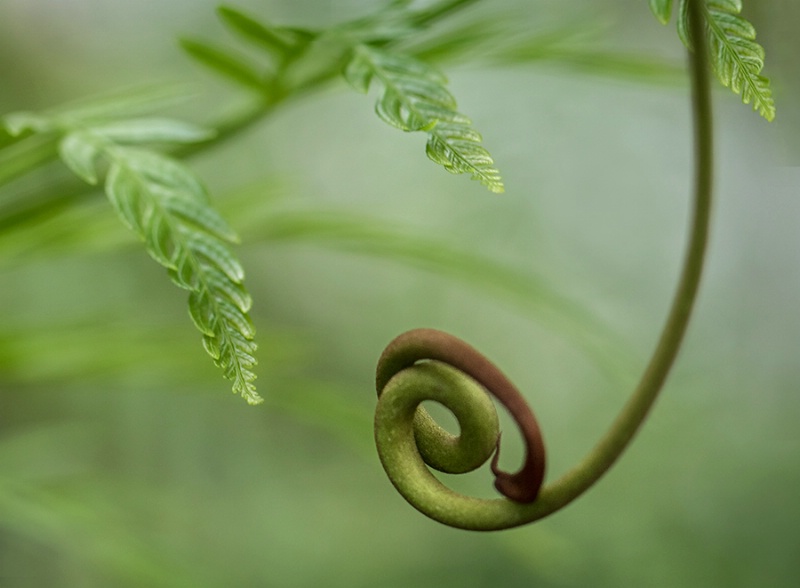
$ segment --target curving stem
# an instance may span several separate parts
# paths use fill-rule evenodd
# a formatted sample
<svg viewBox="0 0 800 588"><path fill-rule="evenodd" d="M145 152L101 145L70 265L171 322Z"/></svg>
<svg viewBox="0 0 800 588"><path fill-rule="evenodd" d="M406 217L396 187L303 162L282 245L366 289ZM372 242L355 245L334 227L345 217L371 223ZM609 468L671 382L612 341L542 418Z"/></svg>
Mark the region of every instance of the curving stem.
<svg viewBox="0 0 800 588"><path fill-rule="evenodd" d="M454 527L477 530L497 530L526 524L550 515L575 500L603 476L624 451L647 416L675 360L691 316L703 268L711 214L713 166L712 110L710 97L703 0L689 0L689 22L694 48L689 55L693 115L695 169L692 220L687 250L674 298L655 350L631 396L603 437L577 465L553 482L543 486L545 463L544 446L536 419L515 387L494 365L472 347L451 335L430 329L419 329L403 334L390 343L379 360L376 382L379 396L375 420L375 435L380 459L392 483L413 506L431 518ZM487 390L507 408L521 430L527 448L523 468L513 474L498 470L499 436L496 412L488 399ZM495 486L505 498L483 499L461 495L444 486L425 465L451 473L470 471L486 461L493 453L492 470L496 474ZM427 399L440 402L454 413L461 429L459 436L450 435L435 423L420 404Z"/></svg>

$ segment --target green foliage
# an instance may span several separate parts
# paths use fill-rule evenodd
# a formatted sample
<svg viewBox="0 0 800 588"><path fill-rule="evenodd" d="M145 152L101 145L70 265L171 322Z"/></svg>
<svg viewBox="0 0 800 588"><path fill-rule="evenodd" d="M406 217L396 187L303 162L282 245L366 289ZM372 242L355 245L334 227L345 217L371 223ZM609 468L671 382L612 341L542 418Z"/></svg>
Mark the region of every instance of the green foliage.
<svg viewBox="0 0 800 588"><path fill-rule="evenodd" d="M382 120L404 131L428 132L427 157L454 174L467 174L494 192L504 192L503 182L490 154L481 144L482 138L466 116L458 112L455 99L445 86L446 78L425 59L451 59L469 53L495 63L519 63L545 59L557 61L585 71L657 81L676 79L677 68L650 59L582 47L572 26L538 35L508 35L497 32L509 28L509 21L495 15L462 24L433 37L423 35L433 23L473 2L457 1L435 3L424 9L415 10L410 2L393 2L370 15L318 31L277 26L261 21L227 5L219 8L218 15L235 36L262 52L263 63L257 64L233 50L202 41L183 39L183 48L203 65L241 86L280 100L335 77L342 69L346 80L357 90L367 93L374 80L381 87L375 110ZM738 16L740 1L710 2L708 12L713 65L721 81L771 120L775 114L767 79L758 74L763 66L763 49L755 43L753 27ZM668 23L672 10L672 0L650 0L651 9L661 22ZM686 1L679 4L678 30L686 43Z"/></svg>
<svg viewBox="0 0 800 588"><path fill-rule="evenodd" d="M224 23L244 40L252 43L272 54L275 59L286 61L299 54L314 38L315 34L308 30L297 28L277 27L262 23L231 7L221 6L218 10L218 14Z"/></svg>
<svg viewBox="0 0 800 588"><path fill-rule="evenodd" d="M763 47L755 41L756 33L754 26L740 15L742 8L742 0L706 0L705 5L706 27L711 64L720 82L740 96L745 104L752 104L762 117L769 121L774 119L776 112L769 79L761 75L764 64L765 53ZM692 46L688 23L688 0L679 0L677 24L679 36L687 48ZM660 21L665 24L670 20L672 5L671 0L650 0L651 9Z"/></svg>
<svg viewBox="0 0 800 588"><path fill-rule="evenodd" d="M709 39L709 50L712 57L712 64L720 81L742 97L742 101L746 104L753 103L753 108L768 120L774 120L775 108L768 79L760 74L764 64L764 48L755 42L756 34L754 26L739 15L742 7L741 0L719 0L708 4L707 25L710 32Z"/></svg>
<svg viewBox="0 0 800 588"><path fill-rule="evenodd" d="M249 63L242 57L236 55L225 49L220 48L208 43L189 39L182 39L180 43L183 49L192 57L200 63L215 72L246 87L260 92L264 90L265 81L264 76L253 64Z"/></svg>
<svg viewBox="0 0 800 588"><path fill-rule="evenodd" d="M217 10L221 21L245 51L191 38L180 41L188 54L206 67L258 96L252 109L216 125L218 133L170 119L150 117L150 113L186 94L185 89L159 88L123 92L104 100L67 105L42 113L19 112L4 117L6 130L0 136L0 188L28 176L35 192L36 175L57 173L47 166L58 157L78 177L92 186L103 180L107 194L122 220L143 240L148 253L168 270L173 282L190 291L189 310L207 349L238 392L253 403L259 400L253 388L254 330L248 315L250 299L242 284L244 271L228 247L237 237L210 203L204 187L192 173L174 159L151 149L155 146L168 146L178 157L233 135L275 107L341 76L359 92L377 91L376 112L383 121L404 131L427 133L426 155L453 174L466 174L496 193L504 190L502 179L472 122L457 109L457 101L447 88L447 79L433 63L469 58L500 65L549 61L584 71L648 81L676 80L679 68L643 57L605 51L594 45L585 25L573 22L537 32L519 25L513 17L494 12L451 22L449 17L478 2L474 0L446 0L424 4L394 1L364 16L317 30L277 25L225 5ZM767 79L760 76L764 50L756 43L753 27L739 15L742 3L737 0L711 1L706 8L712 60L720 79L771 120L774 108ZM66 199L40 189L36 198L27 198L22 190L2 202L1 228L32 222L50 210L69 205ZM677 5L679 33L687 44L686 1L650 0L651 8L660 21L667 22ZM90 191L61 181L61 190L80 200ZM443 20L448 25L430 33Z"/></svg>
<svg viewBox="0 0 800 588"><path fill-rule="evenodd" d="M456 101L444 86L446 80L443 75L426 64L414 59L377 50L363 45L356 47L354 54L345 71L345 78L357 90L366 93L373 79L378 79L385 90L376 105L376 113L387 123L405 131L430 130L440 120L446 120L460 116L455 111Z"/></svg>
<svg viewBox="0 0 800 588"><path fill-rule="evenodd" d="M494 193L504 192L503 183L490 155L480 144L481 135L471 127L470 119L456 111L456 101L445 87L446 80L442 74L427 64L411 57L379 50L360 44L354 49L353 56L345 70L345 78L357 90L366 93L374 79L382 86L382 93L376 104L376 111L379 117L389 124L405 131L426 131L429 135L426 151L429 158L453 174L468 173Z"/></svg>
<svg viewBox="0 0 800 588"><path fill-rule="evenodd" d="M432 13L415 13L408 10L403 2L367 17L344 23L322 32L275 26L261 22L233 8L224 6L219 9L219 16L237 37L263 51L264 65L257 66L231 50L220 48L208 42L184 39L181 46L194 58L213 71L247 88L270 94L296 92L310 82L300 74L310 76L311 81L331 78L344 70L345 79L358 90L366 93L373 79L378 80L384 90L376 105L376 113L387 123L405 131L425 131L430 134L426 150L429 158L454 174L466 173L494 192L503 192L503 183L490 155L480 144L481 136L471 126L470 120L456 110L456 100L446 88L446 78L432 66L411 56L379 48L405 38L421 29L420 22L435 17ZM318 59L321 51L329 55L327 60Z"/></svg>
<svg viewBox="0 0 800 588"><path fill-rule="evenodd" d="M684 63L617 50L601 30L567 14L566 3L526 3L516 18L494 12L503 3L427 0L393 0L391 8L319 32L291 29L223 7L219 17L241 50L221 38L185 42L211 69L244 90L232 105L207 95L202 128L150 117L158 100L141 100L127 90L112 99L16 118L17 136L0 128L0 285L5 314L0 326L0 581L19 586L349 586L551 586L692 585L699 577L712 586L796 585L798 511L793 505L799 474L791 465L798 443L753 443L739 432L768 422L772 439L795 440L798 372L794 348L793 296L781 296L780 328L717 345L735 332L753 334L756 293L714 301L725 314L724 333L699 330L686 365L671 377L673 400L658 408L662 426L649 429L643 458L627 463L619 492L599 492L583 505L583 515L480 542L433 527L410 515L376 474L370 435L374 400L364 388L378 343L408 320L454 326L501 349L496 358L523 377L533 403L560 422L546 431L557 451L553 472L589 444L620 388L597 376L599 372L627 381L642 362L627 346L648 341L653 324L641 318L649 299L651 273L633 276L629 264L605 264L596 257L597 217L575 213L574 200L557 198L544 208L565 226L535 218L539 203L483 211L468 204L450 214L429 204L433 190L386 185L376 206L365 206L358 179L343 175L335 153L319 167L327 177L290 177L310 164L302 143L348 126L307 98L327 82L338 82L353 47L362 45L450 72L459 62L486 72L512 66L514 85L486 90L489 105L499 90L554 100L562 98L527 75L533 69L554 71L571 89L587 83L574 73L608 76L641 83L686 84ZM141 288L154 268L140 267L141 245L115 218L101 189L114 170L118 192L132 191L136 205L118 206L157 258L178 265L168 220L227 247L233 235L176 162L202 152L205 176L239 194L241 183L259 185L246 200L220 199L223 215L249 245L248 287L263 293L259 344L267 410L253 411L216 393L215 369L186 334L185 316L159 307L159 288ZM109 83L91 74L92 56L75 71L64 67L70 46L38 68L36 37L60 24L40 18L14 19L22 2L0 6L0 29L15 66L5 69L2 103L15 107ZM587 137L603 137L598 120L624 125L682 116L683 91L648 88L659 95L658 110L598 112L584 120ZM234 258L184 242L186 254L214 267L204 278L225 280L223 302L246 305ZM749 178L790 202L793 177L774 178L758 159L735 153L720 169L732 181ZM291 124L262 125L243 149L281 150L285 167L225 142L269 113L280 103L289 105ZM747 266L715 290L742 293L752 283L784 283L792 255L786 253L761 280L747 280ZM609 172L599 164L581 169L577 193L605 199L595 174ZM650 484L665 471L674 501L655 501L629 489ZM187 291L200 330L213 332L208 301ZM379 218L401 202L406 216L418 213L427 230ZM536 160L537 192L544 193L562 168ZM670 161L662 161L655 178L654 201L670 192ZM134 56L155 37L150 19L124 50ZM600 103L591 91L566 97L575 109L590 113ZM665 22L686 4L651 0ZM150 64L153 77L171 74L166 56ZM633 227L635 210L622 206L614 220ZM663 153L680 151L684 141L659 137ZM75 19L68 32L76 38L95 34ZM289 201L276 204L265 185L278 185ZM620 495L641 516L620 518ZM698 473L706 461L686 457L716 455L713 471ZM767 479L773 501L753 505ZM372 534L376 520L389 521L393 533ZM567 251L553 244L566 230L573 237ZM530 171L521 160L508 162L508 174ZM377 3L348 3L348 9L374 11ZM587 285L588 266L601 275L601 284ZM624 181L638 181L644 167L634 166ZM182 2L166 18L193 12ZM723 415L722 435L707 434ZM190 198L164 198L171 188ZM480 476L463 487L483 489ZM541 138L561 129L536 128ZM797 249L782 242L776 255ZM169 158L149 149L164 144ZM587 164L573 151L570 164ZM293 208L307 195L307 210ZM612 237L603 246L624 247ZM619 293L635 293L620 305ZM302 340L303 355L290 350ZM519 243L521 224L530 229Z"/></svg>
<svg viewBox="0 0 800 588"><path fill-rule="evenodd" d="M207 68L246 89L275 98L283 92L292 91L285 88L288 83L286 76L294 62L302 57L316 37L317 33L307 29L274 26L258 21L238 10L227 6L219 6L218 13L220 19L238 39L260 51L262 59L248 59L234 49L222 47L206 41L186 38L180 40L182 48L193 58Z"/></svg>
<svg viewBox="0 0 800 588"><path fill-rule="evenodd" d="M150 256L167 269L172 282L190 292L189 303L190 316L203 335L204 347L233 385L233 389L253 405L261 401L253 383L255 379L255 330L248 315L252 300L243 285L244 270L227 245L237 242L236 234L213 207L202 183L191 171L175 160L143 146L158 144L176 145L207 140L214 134L194 125L168 119L146 118L123 120L97 120L97 115L48 116L29 113L17 113L5 117L5 125L13 135L28 131L61 133L57 150L64 164L87 183L95 185L106 168L105 189L107 196L123 223L143 241Z"/></svg>

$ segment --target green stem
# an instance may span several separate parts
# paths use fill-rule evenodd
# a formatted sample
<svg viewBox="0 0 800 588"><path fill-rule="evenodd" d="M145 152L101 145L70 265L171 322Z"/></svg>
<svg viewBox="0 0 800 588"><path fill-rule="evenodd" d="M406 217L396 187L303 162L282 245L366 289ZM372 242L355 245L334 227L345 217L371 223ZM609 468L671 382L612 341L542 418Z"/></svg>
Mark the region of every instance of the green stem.
<svg viewBox="0 0 800 588"><path fill-rule="evenodd" d="M171 152L169 156L179 159L185 159L212 149L230 141L254 125L268 117L279 105L283 101L283 97L274 97L270 96L262 100L258 100L232 115L221 120L213 126L214 135L207 140L184 146Z"/></svg>
<svg viewBox="0 0 800 588"><path fill-rule="evenodd" d="M407 357L400 361L392 350L379 361L378 379L380 397L376 414L376 441L381 460L392 482L410 503L429 517L454 527L477 530L497 530L526 524L550 515L576 499L601 478L618 459L638 431L662 388L681 346L698 292L708 238L712 202L713 148L712 115L708 75L708 61L705 34L694 34L694 52L690 53L695 163L693 210L688 246L675 295L658 343L634 392L606 433L582 461L555 481L542 487L533 503L523 504L512 499L477 499L455 493L440 483L427 468L420 455L430 452L425 439L418 449L414 435L414 419L420 421L418 403L432 397L460 415L467 409L459 393L459 386L475 386L470 377L459 372L460 384L451 386L456 377L437 362L418 363L408 367ZM415 343L397 347L397 353L408 355L408 345L429 346L412 354L415 359L443 359L441 350L417 339ZM690 0L690 30L703 31L704 20L702 0ZM544 460L544 454L532 454L529 446L528 461ZM483 413L490 431L496 419ZM408 341L414 341L417 333L413 331ZM512 409L512 416L518 419L518 414ZM490 385L485 387L497 395ZM449 353L460 353L460 348Z"/></svg>

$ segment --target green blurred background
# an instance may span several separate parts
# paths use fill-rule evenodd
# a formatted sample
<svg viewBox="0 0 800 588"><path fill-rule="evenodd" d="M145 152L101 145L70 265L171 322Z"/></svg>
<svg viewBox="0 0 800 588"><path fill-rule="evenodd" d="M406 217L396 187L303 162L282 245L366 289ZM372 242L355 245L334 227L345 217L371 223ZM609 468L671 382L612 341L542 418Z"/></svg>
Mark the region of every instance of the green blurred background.
<svg viewBox="0 0 800 588"><path fill-rule="evenodd" d="M787 0L745 6L767 51L767 75L773 77L779 118L769 125L725 89L717 91L718 194L708 270L688 340L662 398L639 438L607 478L567 510L529 527L490 535L456 531L429 521L405 504L386 480L372 448L373 369L383 345L403 330L426 325L452 331L486 352L513 377L537 411L549 447L551 478L574 463L608 425L645 362L665 314L682 254L691 168L687 87L682 82L652 84L550 61L499 68L456 66L447 69L460 108L471 116L504 176L508 193L496 197L463 177L451 177L425 159L423 137L399 134L376 119L369 99L340 85L291 105L228 144L190 160L239 232L260 345L259 388L267 403L253 409L234 395L203 352L185 309L185 298L124 230L102 198L94 198L0 235L0 587L110 586L443 587L796 586L800 570L800 315L798 142L797 5ZM197 83L200 97L177 114L202 123L241 97L192 63L176 45L180 35L226 40L210 1L4 0L0 5L0 112L43 108L119 87L174 81ZM674 26L659 26L644 2L500 2L476 10L518 10L536 31L577 19L603 24L597 46L683 62ZM236 5L275 23L323 25L359 15L381 4L362 0L248 1ZM491 475L486 470L453 483L470 492L488 495Z"/></svg>

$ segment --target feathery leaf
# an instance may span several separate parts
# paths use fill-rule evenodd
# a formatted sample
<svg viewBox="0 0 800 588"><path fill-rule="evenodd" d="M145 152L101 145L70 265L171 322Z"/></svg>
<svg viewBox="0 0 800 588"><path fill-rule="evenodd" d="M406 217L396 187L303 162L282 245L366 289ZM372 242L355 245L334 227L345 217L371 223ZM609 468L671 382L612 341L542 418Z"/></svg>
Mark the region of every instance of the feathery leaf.
<svg viewBox="0 0 800 588"><path fill-rule="evenodd" d="M713 67L720 81L742 97L743 104L753 104L753 109L758 111L761 116L770 121L775 118L775 107L768 79L760 74L764 64L764 48L755 42L756 32L752 24L740 16L741 0L711 0L707 6L707 25L709 32L709 50Z"/></svg>
<svg viewBox="0 0 800 588"><path fill-rule="evenodd" d="M774 119L776 112L769 79L761 75L764 64L765 53L763 47L756 42L756 31L752 24L740 15L742 8L742 0L705 0L703 4L706 22L705 33L708 38L709 54L710 63L720 82L741 97L743 103L750 104L761 116L770 121ZM689 49L693 47L688 21L688 0L679 0L677 22L678 36ZM659 20L666 23L670 15L671 3L665 0L650 0L651 7Z"/></svg>
<svg viewBox="0 0 800 588"><path fill-rule="evenodd" d="M163 176L163 170L174 170L178 164L158 154L149 153L146 158L149 162L162 157L165 161L159 168L162 172L148 175L141 174L142 152L130 147L117 147L107 152L112 162L107 178L106 192L122 218L142 239L148 252L157 261L168 269L170 277L177 285L190 291L189 302L190 317L203 335L204 346L232 384L232 388L251 404L262 402L253 385L254 377L255 330L247 313L252 302L243 286L244 270L227 245L234 235L218 215L205 205L204 192L198 197L197 180L192 178L188 182L186 174Z"/></svg>
<svg viewBox="0 0 800 588"><path fill-rule="evenodd" d="M19 113L4 118L3 124L21 132L27 130L62 133L57 147L61 159L76 175L94 185L106 167L105 190L111 204L124 224L142 240L149 255L168 270L168 275L179 286L190 291L189 300L190 316L202 334L204 347L232 384L232 389L253 405L262 401L253 384L256 377L252 370L255 365L255 330L248 314L252 300L243 285L244 270L228 244L238 242L236 234L212 206L206 189L197 177L180 163L164 155L137 146L150 143L184 144L207 139L210 135L205 129L172 120L152 118L70 123L70 113L67 109L54 118L44 114Z"/></svg>
<svg viewBox="0 0 800 588"><path fill-rule="evenodd" d="M363 45L359 45L354 48L353 54L344 71L344 77L357 91L367 93L374 79L380 84L382 92L376 103L375 110L379 117L387 123L405 131L425 131L430 134L426 152L431 160L445 167L447 171L458 174L468 173L494 192L502 192L504 188L499 173L493 166L493 160L487 151L479 145L482 136L472 128L470 120L456 110L457 104L451 93L445 88L446 78L437 70L426 63L409 56L387 52Z"/></svg>

